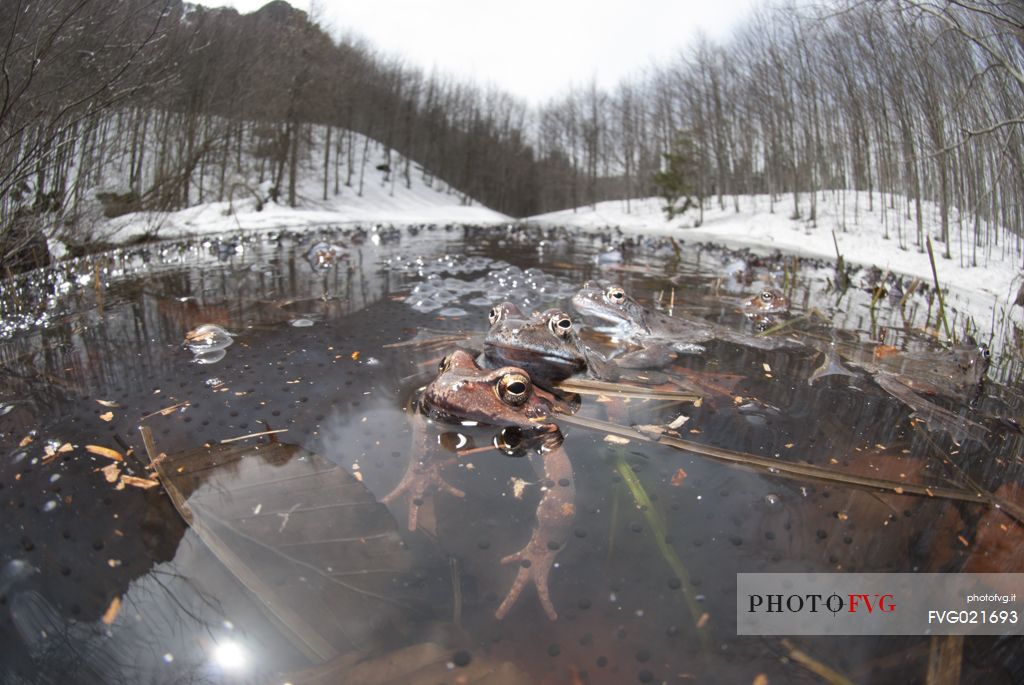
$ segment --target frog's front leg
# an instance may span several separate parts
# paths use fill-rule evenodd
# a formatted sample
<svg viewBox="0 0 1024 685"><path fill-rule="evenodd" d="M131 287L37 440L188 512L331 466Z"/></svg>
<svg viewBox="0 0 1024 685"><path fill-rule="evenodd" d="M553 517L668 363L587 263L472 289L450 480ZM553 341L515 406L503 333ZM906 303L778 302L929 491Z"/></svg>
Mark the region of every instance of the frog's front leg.
<svg viewBox="0 0 1024 685"><path fill-rule="evenodd" d="M465 497L465 492L448 483L442 475L442 470L449 460L428 444L425 427L422 423L422 419L418 419L421 423L416 425L410 461L405 473L396 487L381 499L384 504L389 504L404 493L408 506L408 531L415 531L418 526L419 511L427 496L439 490L460 498Z"/></svg>
<svg viewBox="0 0 1024 685"><path fill-rule="evenodd" d="M538 597L545 612L551 621L557 619L557 614L551 601L548 586L548 577L556 556L566 543L574 516L575 488L571 464L562 444L562 435L556 431L546 438L540 452L531 457L543 478L544 492L536 512L537 523L527 544L519 551L502 559L501 564L518 564L520 568L514 581L504 600L495 612L495 617L500 620L506 616L528 583L532 581L537 590Z"/></svg>

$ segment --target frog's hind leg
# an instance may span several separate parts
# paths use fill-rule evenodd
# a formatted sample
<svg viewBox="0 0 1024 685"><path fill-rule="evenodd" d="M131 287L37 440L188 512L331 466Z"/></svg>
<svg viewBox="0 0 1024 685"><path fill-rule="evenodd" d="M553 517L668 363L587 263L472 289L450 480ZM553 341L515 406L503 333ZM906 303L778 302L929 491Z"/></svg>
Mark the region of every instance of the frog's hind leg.
<svg viewBox="0 0 1024 685"><path fill-rule="evenodd" d="M651 343L640 349L618 355L612 358L613 363L621 369L659 369L667 366L677 359L677 353L673 346ZM699 346L702 352L703 347Z"/></svg>

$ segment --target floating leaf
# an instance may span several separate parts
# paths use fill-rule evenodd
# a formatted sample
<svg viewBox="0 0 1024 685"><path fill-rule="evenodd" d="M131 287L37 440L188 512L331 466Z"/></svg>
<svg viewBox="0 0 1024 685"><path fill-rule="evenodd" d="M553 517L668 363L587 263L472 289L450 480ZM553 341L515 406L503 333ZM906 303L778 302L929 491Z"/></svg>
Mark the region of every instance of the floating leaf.
<svg viewBox="0 0 1024 685"><path fill-rule="evenodd" d="M113 412L108 412L98 415L100 419L106 422L108 422L112 420L114 416Z"/></svg>
<svg viewBox="0 0 1024 685"><path fill-rule="evenodd" d="M111 483L117 482L120 476L120 468L117 463L112 463L107 466L100 469L104 476L106 482Z"/></svg>
<svg viewBox="0 0 1024 685"><path fill-rule="evenodd" d="M690 417L682 414L668 424L668 427L673 430L676 430L686 423Z"/></svg>
<svg viewBox="0 0 1024 685"><path fill-rule="evenodd" d="M118 462L123 462L123 457L121 453L117 451L107 447L89 444L84 447L86 451L96 455L111 459Z"/></svg>

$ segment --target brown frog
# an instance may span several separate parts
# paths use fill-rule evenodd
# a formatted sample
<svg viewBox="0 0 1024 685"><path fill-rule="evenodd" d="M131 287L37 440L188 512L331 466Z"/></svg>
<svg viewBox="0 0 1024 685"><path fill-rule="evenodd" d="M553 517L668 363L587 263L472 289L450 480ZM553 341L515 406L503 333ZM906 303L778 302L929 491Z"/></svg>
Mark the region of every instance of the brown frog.
<svg viewBox="0 0 1024 685"><path fill-rule="evenodd" d="M782 291L775 288L767 287L742 305L741 310L750 317L762 317L770 315L787 314L790 308L789 300Z"/></svg>
<svg viewBox="0 0 1024 685"><path fill-rule="evenodd" d="M409 506L408 523L410 531L417 529L419 509L425 496L439 489L459 498L466 494L445 481L441 473L446 461L437 452L437 440L431 440L428 423L433 421L476 422L518 429L523 434L539 438L539 447L529 452L531 463L544 483L544 493L536 509L536 525L529 540L522 549L503 558L501 564L515 564L520 568L511 588L494 615L500 620L505 617L527 584L534 583L543 609L551 620L558 618L548 592L548 577L556 556L566 543L574 514L575 488L571 464L563 446L562 434L552 422L552 415L557 412L571 413L576 408L574 403L560 399L535 386L523 368L508 366L492 369L482 369L468 352L458 350L444 357L437 377L424 388L420 396L415 450L408 468L400 483L383 500L386 504L405 494Z"/></svg>

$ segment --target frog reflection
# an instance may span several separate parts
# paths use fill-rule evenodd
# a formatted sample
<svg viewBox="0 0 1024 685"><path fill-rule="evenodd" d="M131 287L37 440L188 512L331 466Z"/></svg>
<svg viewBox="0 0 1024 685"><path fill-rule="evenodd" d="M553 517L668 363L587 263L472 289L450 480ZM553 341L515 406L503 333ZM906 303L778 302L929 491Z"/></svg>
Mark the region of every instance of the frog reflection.
<svg viewBox="0 0 1024 685"><path fill-rule="evenodd" d="M570 412L575 410L574 403L560 399L533 385L531 378L522 368L508 366L495 369L482 369L468 352L457 350L444 358L437 377L421 392L413 458L400 483L382 500L388 504L403 495L409 504L408 523L410 531L417 528L419 510L428 494L440 490L457 497L464 497L465 493L447 482L442 473L445 463L444 453L437 450L438 440L432 440L428 422L435 421L482 423L518 429L501 433L501 449L520 449L524 437L536 437L539 445L529 452L531 463L544 482L544 493L536 509L536 525L527 544L520 550L503 558L501 564L514 564L520 567L512 586L494 615L500 620L505 617L527 584L533 582L545 613L552 620L558 618L548 592L548 575L557 555L566 542L574 515L575 488L571 464L563 447L563 437L550 418L556 411Z"/></svg>

